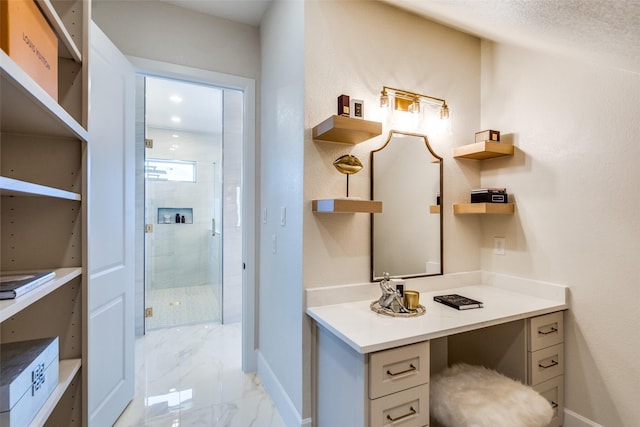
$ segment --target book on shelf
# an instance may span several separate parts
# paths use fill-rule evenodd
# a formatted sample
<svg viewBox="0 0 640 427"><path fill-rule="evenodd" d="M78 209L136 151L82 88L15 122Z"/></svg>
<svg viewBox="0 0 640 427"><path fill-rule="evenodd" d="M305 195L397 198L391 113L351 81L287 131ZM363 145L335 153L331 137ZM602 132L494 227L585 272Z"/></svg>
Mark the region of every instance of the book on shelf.
<svg viewBox="0 0 640 427"><path fill-rule="evenodd" d="M451 307L461 310L471 309L478 308L482 308L484 304L480 301L476 300L457 294L448 294L444 295L434 296L434 301L438 302Z"/></svg>
<svg viewBox="0 0 640 427"><path fill-rule="evenodd" d="M0 299L15 299L39 286L55 277L55 272L51 271L46 271L42 272L0 272Z"/></svg>

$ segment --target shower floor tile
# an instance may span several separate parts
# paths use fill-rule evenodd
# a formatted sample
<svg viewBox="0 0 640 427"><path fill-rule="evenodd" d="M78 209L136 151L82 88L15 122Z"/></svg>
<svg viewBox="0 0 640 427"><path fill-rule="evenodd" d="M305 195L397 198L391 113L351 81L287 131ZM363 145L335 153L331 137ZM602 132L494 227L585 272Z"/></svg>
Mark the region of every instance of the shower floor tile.
<svg viewBox="0 0 640 427"><path fill-rule="evenodd" d="M190 325L207 322L217 323L221 322L221 305L217 292L220 286L206 285L147 290L145 308L153 308L153 316L146 318L146 330L148 331L185 325Z"/></svg>

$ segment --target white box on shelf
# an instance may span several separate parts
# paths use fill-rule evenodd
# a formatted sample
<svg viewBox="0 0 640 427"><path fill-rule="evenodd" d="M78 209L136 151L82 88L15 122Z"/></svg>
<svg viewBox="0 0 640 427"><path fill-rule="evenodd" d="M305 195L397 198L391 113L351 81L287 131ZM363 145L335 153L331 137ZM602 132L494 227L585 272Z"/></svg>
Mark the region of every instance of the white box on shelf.
<svg viewBox="0 0 640 427"><path fill-rule="evenodd" d="M0 424L4 427L23 427L28 425L57 386L59 377L59 346L58 337L54 337L0 344Z"/></svg>

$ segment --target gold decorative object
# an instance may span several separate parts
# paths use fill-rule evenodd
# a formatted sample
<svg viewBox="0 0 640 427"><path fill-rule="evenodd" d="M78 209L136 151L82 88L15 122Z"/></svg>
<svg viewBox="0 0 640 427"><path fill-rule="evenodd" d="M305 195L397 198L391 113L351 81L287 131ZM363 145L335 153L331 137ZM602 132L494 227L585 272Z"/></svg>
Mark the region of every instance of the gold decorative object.
<svg viewBox="0 0 640 427"><path fill-rule="evenodd" d="M340 157L333 162L334 167L340 172L347 175L356 173L360 171L363 167L363 166L359 159L355 156L348 154Z"/></svg>
<svg viewBox="0 0 640 427"><path fill-rule="evenodd" d="M405 307L409 310L416 310L419 305L419 292L411 290L405 290L404 293L404 303Z"/></svg>
<svg viewBox="0 0 640 427"><path fill-rule="evenodd" d="M349 198L349 175L354 174L360 171L363 167L361 161L355 156L347 154L340 157L333 162L333 166L341 173L345 174L347 178L346 195Z"/></svg>

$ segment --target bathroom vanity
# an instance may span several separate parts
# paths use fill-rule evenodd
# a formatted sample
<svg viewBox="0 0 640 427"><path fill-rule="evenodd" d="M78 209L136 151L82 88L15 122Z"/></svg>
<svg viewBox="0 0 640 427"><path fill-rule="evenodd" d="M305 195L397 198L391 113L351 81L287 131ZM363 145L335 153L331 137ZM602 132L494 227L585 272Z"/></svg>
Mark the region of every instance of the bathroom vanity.
<svg viewBox="0 0 640 427"><path fill-rule="evenodd" d="M354 300L353 293L348 301L335 303L336 296L325 299L307 296L307 313L314 321L314 360L315 402L314 425L319 427L352 426L375 427L389 425L408 427L429 425L429 377L452 364L462 362L487 366L533 387L553 403L555 414L551 426L560 426L562 422L562 389L564 365L563 342L563 311L567 309L567 287L539 282L535 287L506 285L502 282L497 285L475 285L420 292L420 303L427 309L424 315L413 317L392 317L370 311L370 299ZM484 302L483 308L460 311L433 301L433 296L447 293L456 293Z"/></svg>

